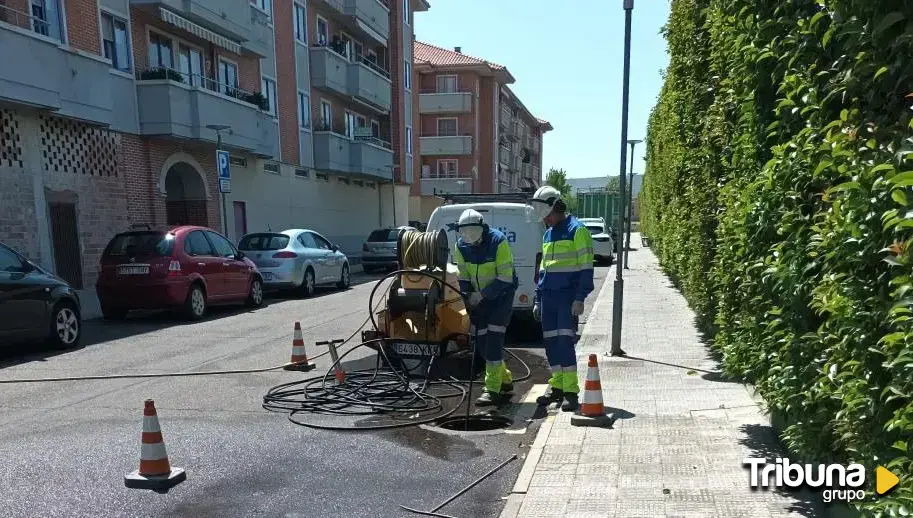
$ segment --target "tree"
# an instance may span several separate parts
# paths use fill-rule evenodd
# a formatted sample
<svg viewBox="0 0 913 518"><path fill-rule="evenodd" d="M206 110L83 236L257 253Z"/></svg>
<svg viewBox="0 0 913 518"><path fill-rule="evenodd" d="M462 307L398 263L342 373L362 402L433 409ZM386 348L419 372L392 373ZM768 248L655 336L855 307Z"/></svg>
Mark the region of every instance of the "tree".
<svg viewBox="0 0 913 518"><path fill-rule="evenodd" d="M545 184L554 187L561 193L567 207L567 212L572 213L576 210L577 202L575 194L571 192L572 187L567 181L566 171L563 169L559 169L551 168L546 177Z"/></svg>
<svg viewBox="0 0 913 518"><path fill-rule="evenodd" d="M618 193L620 189L620 181L618 176L610 176L606 186L606 190L610 192Z"/></svg>

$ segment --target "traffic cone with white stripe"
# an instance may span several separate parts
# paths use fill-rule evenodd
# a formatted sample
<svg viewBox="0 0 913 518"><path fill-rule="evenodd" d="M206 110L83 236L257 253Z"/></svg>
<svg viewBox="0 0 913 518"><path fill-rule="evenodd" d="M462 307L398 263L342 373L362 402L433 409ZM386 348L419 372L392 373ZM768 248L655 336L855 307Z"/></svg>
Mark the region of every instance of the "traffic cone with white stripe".
<svg viewBox="0 0 913 518"><path fill-rule="evenodd" d="M178 484L186 480L186 472L181 468L172 467L166 451L153 400L145 400L143 419L141 454L139 469L126 475L124 479L126 487L134 489L148 489L160 493L165 493Z"/></svg>
<svg viewBox="0 0 913 518"><path fill-rule="evenodd" d="M602 391L597 358L596 354L590 354L589 357L587 373L585 381L583 399L578 414L571 417L571 424L578 426L610 426L614 420L614 416L606 413L603 403Z"/></svg>
<svg viewBox="0 0 913 518"><path fill-rule="evenodd" d="M295 323L291 356L290 362L283 369L293 371L308 371L316 368L316 364L308 360L303 339L300 323L296 321Z"/></svg>

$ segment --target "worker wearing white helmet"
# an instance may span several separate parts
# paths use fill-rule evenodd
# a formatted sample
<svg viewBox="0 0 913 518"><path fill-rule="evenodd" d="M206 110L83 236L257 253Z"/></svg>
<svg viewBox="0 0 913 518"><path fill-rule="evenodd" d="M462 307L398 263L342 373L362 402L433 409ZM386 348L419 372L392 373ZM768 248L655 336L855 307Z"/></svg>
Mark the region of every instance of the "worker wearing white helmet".
<svg viewBox="0 0 913 518"><path fill-rule="evenodd" d="M505 333L511 317L514 296L518 283L514 270L513 255L505 235L497 229L492 229L485 223L481 214L477 210L468 209L461 214L457 226L459 234L454 255L459 271L459 287L468 298L471 326L470 333L476 341L476 347L486 362L484 391L477 401L477 406L482 406L507 403L513 388L512 374L505 366L503 349Z"/></svg>
<svg viewBox="0 0 913 518"><path fill-rule="evenodd" d="M577 409L579 389L575 348L578 317L584 312L584 300L593 289L593 244L591 235L587 228L574 217L566 214L567 207L558 190L551 186L542 186L534 194L530 203L537 217L541 218L547 229L543 237L542 257L533 314L541 321L547 357L552 373L549 383L551 389L549 394L538 398L537 402L543 405L564 400L562 411L573 411Z"/></svg>

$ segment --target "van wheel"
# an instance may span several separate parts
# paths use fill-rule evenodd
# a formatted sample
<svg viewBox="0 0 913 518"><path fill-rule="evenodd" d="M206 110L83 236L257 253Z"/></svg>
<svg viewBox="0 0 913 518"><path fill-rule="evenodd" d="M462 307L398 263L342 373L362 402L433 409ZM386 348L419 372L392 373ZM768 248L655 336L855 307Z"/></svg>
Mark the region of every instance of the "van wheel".
<svg viewBox="0 0 913 518"><path fill-rule="evenodd" d="M201 286L198 284L193 284L184 303L183 313L185 317L190 320L200 320L205 316L207 305L205 293Z"/></svg>

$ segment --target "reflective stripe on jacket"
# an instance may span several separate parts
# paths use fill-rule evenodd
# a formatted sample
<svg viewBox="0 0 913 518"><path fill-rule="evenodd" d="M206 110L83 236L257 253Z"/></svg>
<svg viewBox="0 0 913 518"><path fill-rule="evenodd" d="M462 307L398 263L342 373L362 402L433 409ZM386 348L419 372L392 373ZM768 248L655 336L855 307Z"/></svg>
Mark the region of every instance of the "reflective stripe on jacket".
<svg viewBox="0 0 913 518"><path fill-rule="evenodd" d="M537 289L537 298L542 291L574 293L574 300L583 301L593 289L593 263L594 255L592 237L588 229L573 216L568 216L562 222L546 231L543 238L542 258Z"/></svg>
<svg viewBox="0 0 913 518"><path fill-rule="evenodd" d="M498 230L485 226L483 236L480 242L475 245L469 245L463 242L462 238L458 239L454 255L459 271L459 280L461 290L466 293L479 290L485 299L494 299L506 291L517 287L519 283L515 274L513 255L505 235Z"/></svg>

